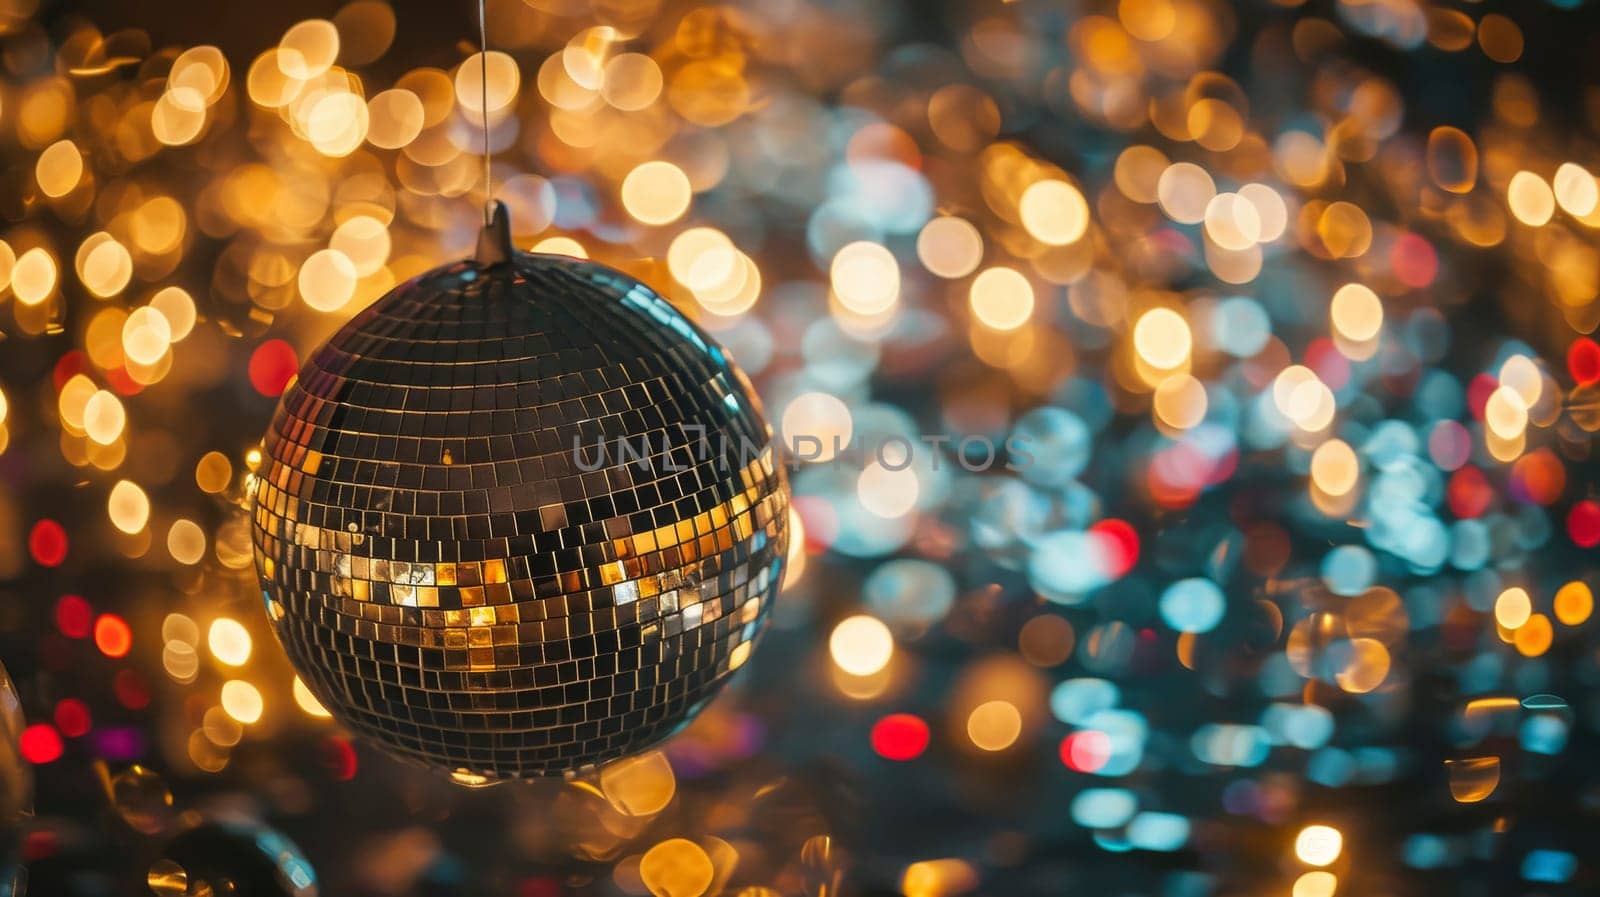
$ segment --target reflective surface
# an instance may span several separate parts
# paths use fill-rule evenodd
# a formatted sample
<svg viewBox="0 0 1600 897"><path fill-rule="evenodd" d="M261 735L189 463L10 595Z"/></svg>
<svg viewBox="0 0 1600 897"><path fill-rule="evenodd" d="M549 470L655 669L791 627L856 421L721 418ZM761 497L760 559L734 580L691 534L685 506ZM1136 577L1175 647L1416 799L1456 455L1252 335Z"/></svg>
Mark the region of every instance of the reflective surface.
<svg viewBox="0 0 1600 897"><path fill-rule="evenodd" d="M553 256L516 254L512 263L446 265L396 289L356 317L314 353L284 397L267 436L252 509L257 563L275 630L312 693L337 717L394 753L457 773L461 778L556 775L629 754L656 742L685 723L748 656L782 573L789 511L786 487L746 380L708 337L641 282L597 264Z"/></svg>

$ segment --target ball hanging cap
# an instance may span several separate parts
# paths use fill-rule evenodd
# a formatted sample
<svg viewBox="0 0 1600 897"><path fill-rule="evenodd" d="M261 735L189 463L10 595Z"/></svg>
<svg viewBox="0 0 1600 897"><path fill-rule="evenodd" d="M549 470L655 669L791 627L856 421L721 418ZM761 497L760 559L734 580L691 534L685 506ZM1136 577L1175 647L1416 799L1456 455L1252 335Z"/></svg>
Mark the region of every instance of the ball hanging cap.
<svg viewBox="0 0 1600 897"><path fill-rule="evenodd" d="M514 256L508 210L504 203L498 200L492 200L489 206L489 220L480 231L473 260L486 267L511 261Z"/></svg>

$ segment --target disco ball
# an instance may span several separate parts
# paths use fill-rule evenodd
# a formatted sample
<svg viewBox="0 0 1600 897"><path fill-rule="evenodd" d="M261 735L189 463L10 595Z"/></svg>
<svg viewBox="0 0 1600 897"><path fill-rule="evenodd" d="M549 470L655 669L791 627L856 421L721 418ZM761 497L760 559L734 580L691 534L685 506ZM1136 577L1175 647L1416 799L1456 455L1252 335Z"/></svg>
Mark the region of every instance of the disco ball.
<svg viewBox="0 0 1600 897"><path fill-rule="evenodd" d="M502 206L472 259L431 270L381 297L315 350L279 403L252 490L254 552L272 627L307 686L337 719L394 755L446 770L464 782L568 774L641 750L684 726L747 658L778 590L786 554L789 490L767 426L746 378L712 339L643 283L595 262L512 251Z"/></svg>

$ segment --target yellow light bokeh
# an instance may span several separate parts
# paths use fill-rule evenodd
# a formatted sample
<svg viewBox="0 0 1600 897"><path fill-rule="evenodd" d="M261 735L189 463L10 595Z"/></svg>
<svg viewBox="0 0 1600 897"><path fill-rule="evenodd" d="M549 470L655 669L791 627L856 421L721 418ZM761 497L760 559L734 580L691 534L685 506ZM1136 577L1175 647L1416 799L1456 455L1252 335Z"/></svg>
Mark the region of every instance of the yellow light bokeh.
<svg viewBox="0 0 1600 897"><path fill-rule="evenodd" d="M841 305L853 312L864 315L876 315L891 309L898 299L900 288L900 273L898 264L892 253L882 245L867 241L858 241L841 248L831 261L830 270L832 288Z"/></svg>
<svg viewBox="0 0 1600 897"><path fill-rule="evenodd" d="M1600 185L1589 171L1577 163L1565 162L1558 167L1553 179L1552 187L1557 204L1569 214L1582 219L1593 213L1600 204Z"/></svg>
<svg viewBox="0 0 1600 897"><path fill-rule="evenodd" d="M982 261L984 246L982 237L976 226L966 219L955 216L939 216L928 221L919 233L917 243L918 258L931 273L946 279L957 279L971 274Z"/></svg>
<svg viewBox="0 0 1600 897"><path fill-rule="evenodd" d="M1189 374L1179 373L1165 378L1157 385L1152 398L1154 412L1158 420L1170 427L1181 430L1191 429L1204 421L1209 405L1204 383Z"/></svg>
<svg viewBox="0 0 1600 897"><path fill-rule="evenodd" d="M248 630L236 620L226 617L220 617L213 621L208 630L207 643L212 654L220 662L226 665L237 667L247 663L252 652L253 643Z"/></svg>
<svg viewBox="0 0 1600 897"><path fill-rule="evenodd" d="M486 110L491 115L511 105L519 94L521 75L515 60L507 53L492 50L487 53L475 53L464 60L457 70L454 85L457 104L465 111L479 116ZM483 77L486 69L488 74L486 85Z"/></svg>
<svg viewBox="0 0 1600 897"><path fill-rule="evenodd" d="M328 71L338 57L340 46L340 37L336 26L330 21L322 19L309 19L297 23L289 28L279 41L276 56L277 68L288 78L304 82L315 78Z"/></svg>
<svg viewBox="0 0 1600 897"><path fill-rule="evenodd" d="M825 392L811 391L795 396L783 410L780 427L785 447L797 460L821 463L832 459L849 444L853 431L853 420L848 406L837 397Z"/></svg>
<svg viewBox="0 0 1600 897"><path fill-rule="evenodd" d="M996 266L986 269L973 280L969 293L970 306L974 316L985 325L996 330L1013 330L1028 322L1034 310L1035 299L1033 287L1024 275L1012 268Z"/></svg>
<svg viewBox="0 0 1600 897"><path fill-rule="evenodd" d="M1295 838L1295 854L1304 863L1314 866L1327 866L1334 862L1342 852L1343 840L1342 835L1338 829L1325 825L1309 825L1302 829Z"/></svg>
<svg viewBox="0 0 1600 897"><path fill-rule="evenodd" d="M1192 338L1188 322L1179 314L1170 308L1158 307L1145 312L1135 324L1133 335L1134 346L1140 357L1145 363L1160 370L1174 370L1188 361L1192 347Z"/></svg>
<svg viewBox="0 0 1600 897"><path fill-rule="evenodd" d="M1500 386L1491 393L1484 409L1484 423L1493 435L1505 440L1515 439L1523 435L1529 420L1529 410L1526 402L1518 391L1508 386Z"/></svg>
<svg viewBox="0 0 1600 897"><path fill-rule="evenodd" d="M1592 614L1594 605L1593 592L1584 581L1574 580L1563 585L1556 593L1553 600L1553 612L1558 620L1568 626L1578 626L1587 621Z"/></svg>
<svg viewBox="0 0 1600 897"><path fill-rule="evenodd" d="M865 467L857 480L857 496L863 507L877 516L888 519L900 518L911 512L916 506L920 491L920 484L915 472L908 468L893 468L874 460Z"/></svg>
<svg viewBox="0 0 1600 897"><path fill-rule="evenodd" d="M118 530L131 535L143 531L148 522L150 513L150 503L145 491L136 484L127 480L120 480L113 487L108 498L108 516L113 524Z"/></svg>
<svg viewBox="0 0 1600 897"><path fill-rule="evenodd" d="M1512 587L1503 590L1497 598L1494 607L1494 614L1497 624L1509 630L1515 630L1523 626L1529 619L1532 613L1532 600L1524 588Z"/></svg>
<svg viewBox="0 0 1600 897"><path fill-rule="evenodd" d="M102 231L91 235L81 244L76 256L77 272L86 289L96 297L105 298L117 295L128 285L133 273L133 261L128 249L108 233Z"/></svg>
<svg viewBox="0 0 1600 897"><path fill-rule="evenodd" d="M1524 224L1537 227L1548 223L1553 216L1556 206L1555 196L1549 184L1536 174L1523 170L1513 175L1508 186L1507 201L1514 216Z"/></svg>
<svg viewBox="0 0 1600 897"><path fill-rule="evenodd" d="M1321 444L1313 453L1311 461L1311 479L1320 491L1331 496L1343 496L1353 490L1359 482L1360 472L1360 460L1348 443L1338 439L1331 439Z"/></svg>
<svg viewBox="0 0 1600 897"><path fill-rule="evenodd" d="M342 252L336 249L324 249L314 253L301 266L297 280L300 293L306 304L317 311L333 312L342 308L354 297L358 275L355 264Z"/></svg>
<svg viewBox="0 0 1600 897"><path fill-rule="evenodd" d="M620 194L624 208L637 220L647 225L660 226L677 220L687 213L692 197L692 189L689 179L682 169L670 162L655 160L640 164L630 171L621 184Z"/></svg>
<svg viewBox="0 0 1600 897"><path fill-rule="evenodd" d="M894 640L887 626L875 617L863 614L846 618L837 624L832 631L829 640L830 655L834 663L844 672L857 676L868 676L878 672L887 666L894 652Z"/></svg>
<svg viewBox="0 0 1600 897"><path fill-rule="evenodd" d="M11 286L19 302L25 305L37 305L50 297L56 288L57 266L54 257L42 247L33 247L18 257L12 270Z"/></svg>
<svg viewBox="0 0 1600 897"><path fill-rule="evenodd" d="M672 838L657 843L645 852L639 863L639 876L653 897L702 897L713 882L716 870L706 851L694 842L683 838Z"/></svg>
<svg viewBox="0 0 1600 897"><path fill-rule="evenodd" d="M1526 657L1538 657L1547 652L1553 641L1553 628L1548 617L1543 614L1536 613L1531 615L1523 625L1516 629L1513 641L1517 651Z"/></svg>
<svg viewBox="0 0 1600 897"><path fill-rule="evenodd" d="M173 523L169 529L167 537L167 548L172 557L180 563L187 565L197 564L205 557L206 539L204 530L194 521L181 517Z"/></svg>
<svg viewBox="0 0 1600 897"><path fill-rule="evenodd" d="M122 436L126 423L126 413L121 400L111 392L104 390L97 390L87 398L82 410L82 427L91 440L102 445L110 445L115 442Z"/></svg>
<svg viewBox="0 0 1600 897"><path fill-rule="evenodd" d="M248 725L258 722L264 713L265 701L259 690L254 685L242 680L228 680L222 684L220 695L221 706L228 716L239 723Z"/></svg>
<svg viewBox="0 0 1600 897"><path fill-rule="evenodd" d="M1019 200L1018 211L1023 226L1033 238L1051 247L1068 245L1080 240L1087 231L1090 221L1089 206L1083 195L1075 186L1062 180L1048 179L1034 182L1023 192Z"/></svg>
<svg viewBox="0 0 1600 897"><path fill-rule="evenodd" d="M41 190L47 197L58 198L68 195L80 182L85 171L82 154L71 140L64 139L52 144L41 153L35 165L35 176Z"/></svg>
<svg viewBox="0 0 1600 897"><path fill-rule="evenodd" d="M1363 284L1350 283L1342 286L1334 293L1330 306L1330 319L1335 332L1346 339L1358 342L1365 342L1374 338L1380 333L1384 318L1383 305L1377 294Z"/></svg>
<svg viewBox="0 0 1600 897"><path fill-rule="evenodd" d="M996 699L981 704L972 710L967 719L966 728L968 737L978 749L989 752L1003 751L1016 743L1022 731L1022 717L1015 705L1003 699Z"/></svg>

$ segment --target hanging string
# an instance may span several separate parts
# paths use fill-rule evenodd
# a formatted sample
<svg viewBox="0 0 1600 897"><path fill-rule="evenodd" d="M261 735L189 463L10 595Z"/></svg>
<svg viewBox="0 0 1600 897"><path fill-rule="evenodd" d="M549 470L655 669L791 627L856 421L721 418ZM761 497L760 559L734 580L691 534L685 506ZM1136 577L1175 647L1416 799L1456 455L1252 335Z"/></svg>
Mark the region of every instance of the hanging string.
<svg viewBox="0 0 1600 897"><path fill-rule="evenodd" d="M480 109L483 143L483 169L485 196L484 211L485 225L492 224L493 212L493 193L491 163L490 130L487 114L487 89L488 71L486 19L486 0L478 0L478 12L480 35Z"/></svg>

